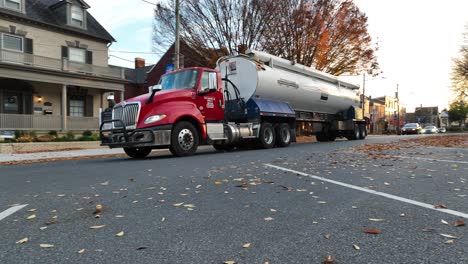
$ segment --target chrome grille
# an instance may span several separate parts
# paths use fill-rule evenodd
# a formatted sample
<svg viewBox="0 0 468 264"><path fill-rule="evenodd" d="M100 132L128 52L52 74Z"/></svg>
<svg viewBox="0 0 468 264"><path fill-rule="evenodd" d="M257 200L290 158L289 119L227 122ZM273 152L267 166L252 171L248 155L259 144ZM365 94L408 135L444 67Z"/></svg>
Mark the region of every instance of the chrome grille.
<svg viewBox="0 0 468 264"><path fill-rule="evenodd" d="M122 120L126 128L129 129L136 128L136 125L138 118L140 106L138 103L130 103L132 104L117 105L113 110L113 119L118 119ZM113 126L117 128L121 127L121 123L119 122L114 122Z"/></svg>

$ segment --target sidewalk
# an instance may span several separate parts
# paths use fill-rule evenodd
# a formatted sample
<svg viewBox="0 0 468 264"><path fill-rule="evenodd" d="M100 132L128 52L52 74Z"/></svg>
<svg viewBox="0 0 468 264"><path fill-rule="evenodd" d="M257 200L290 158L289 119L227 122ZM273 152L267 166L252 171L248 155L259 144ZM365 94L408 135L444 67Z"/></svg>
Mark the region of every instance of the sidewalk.
<svg viewBox="0 0 468 264"><path fill-rule="evenodd" d="M63 160L81 158L90 158L96 156L125 156L123 149L119 148L115 149L103 148L96 148L94 149L85 149L62 151L36 152L32 153L14 154L0 154L0 164L18 164L34 162L52 161L59 160Z"/></svg>

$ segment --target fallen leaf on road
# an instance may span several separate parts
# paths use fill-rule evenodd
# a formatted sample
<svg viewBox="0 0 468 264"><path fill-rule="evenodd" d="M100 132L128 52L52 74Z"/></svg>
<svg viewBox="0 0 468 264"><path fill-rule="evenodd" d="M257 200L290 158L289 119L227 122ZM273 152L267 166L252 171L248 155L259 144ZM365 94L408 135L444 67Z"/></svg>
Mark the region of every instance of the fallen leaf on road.
<svg viewBox="0 0 468 264"><path fill-rule="evenodd" d="M356 250L360 250L360 247L358 245L354 244L353 243L353 248Z"/></svg>
<svg viewBox="0 0 468 264"><path fill-rule="evenodd" d="M285 190L289 191L290 192L294 190L292 187L286 186L281 185L281 187Z"/></svg>
<svg viewBox="0 0 468 264"><path fill-rule="evenodd" d="M221 185L223 183L219 181L215 181L215 185Z"/></svg>
<svg viewBox="0 0 468 264"><path fill-rule="evenodd" d="M116 234L117 237L121 237L124 236L124 232L122 231Z"/></svg>
<svg viewBox="0 0 468 264"><path fill-rule="evenodd" d="M455 225L456 227L465 226L465 225L464 221L459 220L455 222Z"/></svg>
<svg viewBox="0 0 468 264"><path fill-rule="evenodd" d="M271 212L277 212L277 210L275 209L270 209Z"/></svg>
<svg viewBox="0 0 468 264"><path fill-rule="evenodd" d="M446 221L442 219L441 222L442 223L446 225L450 224Z"/></svg>
<svg viewBox="0 0 468 264"><path fill-rule="evenodd" d="M380 222L384 221L384 219L370 218L368 219L371 221L376 222Z"/></svg>
<svg viewBox="0 0 468 264"><path fill-rule="evenodd" d="M172 205L175 207L179 207L183 205L185 203L181 202L183 203L178 203Z"/></svg>
<svg viewBox="0 0 468 264"><path fill-rule="evenodd" d="M59 194L56 196L60 197L64 197L66 195L64 194Z"/></svg>
<svg viewBox="0 0 468 264"><path fill-rule="evenodd" d="M104 182L100 183L100 185L106 186L109 185L109 181Z"/></svg>
<svg viewBox="0 0 468 264"><path fill-rule="evenodd" d="M51 244L40 244L40 247L43 248L52 248L55 246Z"/></svg>
<svg viewBox="0 0 468 264"><path fill-rule="evenodd" d="M329 234L327 234L323 236L327 239L330 239L331 237L331 235Z"/></svg>
<svg viewBox="0 0 468 264"><path fill-rule="evenodd" d="M441 205L435 205L434 208L439 209L448 209L448 207L444 205L440 204Z"/></svg>
<svg viewBox="0 0 468 264"><path fill-rule="evenodd" d="M103 206L101 204L97 204L95 207L95 210L93 214L100 214L102 212Z"/></svg>
<svg viewBox="0 0 468 264"><path fill-rule="evenodd" d="M268 217L263 219L266 221L271 221L274 219L272 217Z"/></svg>
<svg viewBox="0 0 468 264"><path fill-rule="evenodd" d="M29 212L35 212L37 209L33 208L33 209L26 210Z"/></svg>
<svg viewBox="0 0 468 264"><path fill-rule="evenodd" d="M443 243L447 244L454 244L454 240L452 239L450 240L448 240Z"/></svg>
<svg viewBox="0 0 468 264"><path fill-rule="evenodd" d="M96 226L91 226L90 229L100 229L106 226L104 225L98 225Z"/></svg>
<svg viewBox="0 0 468 264"><path fill-rule="evenodd" d="M34 213L33 215L31 215L26 218L27 220L31 220L37 217L36 216Z"/></svg>
<svg viewBox="0 0 468 264"><path fill-rule="evenodd" d="M380 234L381 232L379 230L375 229L364 229L363 232L369 234Z"/></svg>
<svg viewBox="0 0 468 264"><path fill-rule="evenodd" d="M251 243L247 243L242 246L244 248L249 248L251 245Z"/></svg>
<svg viewBox="0 0 468 264"><path fill-rule="evenodd" d="M186 204L182 206L189 208L193 208L196 206L192 204Z"/></svg>
<svg viewBox="0 0 468 264"><path fill-rule="evenodd" d="M82 249L78 251L79 254L83 254L85 251L85 249Z"/></svg>
<svg viewBox="0 0 468 264"><path fill-rule="evenodd" d="M16 240L16 244L23 244L28 242L29 240L27 237L22 239L21 239L17 241Z"/></svg>
<svg viewBox="0 0 468 264"><path fill-rule="evenodd" d="M135 250L143 250L149 248L145 246L141 246L143 247L139 247Z"/></svg>
<svg viewBox="0 0 468 264"><path fill-rule="evenodd" d="M56 224L57 222L57 220L56 219L52 219L48 221L43 224L48 225Z"/></svg>
<svg viewBox="0 0 468 264"><path fill-rule="evenodd" d="M323 262L325 264L327 264L332 263L336 260L330 255L328 256L327 257Z"/></svg>
<svg viewBox="0 0 468 264"><path fill-rule="evenodd" d="M237 262L233 261L224 261L223 264L237 264Z"/></svg>
<svg viewBox="0 0 468 264"><path fill-rule="evenodd" d="M440 235L447 238L457 239L459 237L456 237L452 235L447 234L443 234L441 233Z"/></svg>

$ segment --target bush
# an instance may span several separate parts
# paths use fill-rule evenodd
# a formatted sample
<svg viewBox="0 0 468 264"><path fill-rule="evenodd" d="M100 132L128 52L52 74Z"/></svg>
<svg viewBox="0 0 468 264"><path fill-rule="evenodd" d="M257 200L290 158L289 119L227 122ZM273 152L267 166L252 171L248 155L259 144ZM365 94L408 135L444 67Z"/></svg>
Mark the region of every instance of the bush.
<svg viewBox="0 0 468 264"><path fill-rule="evenodd" d="M52 130L48 132L48 135L57 137L58 135L57 131L53 130Z"/></svg>
<svg viewBox="0 0 468 264"><path fill-rule="evenodd" d="M16 130L15 129L14 135L15 133L15 138L19 138L25 134L24 131Z"/></svg>
<svg viewBox="0 0 468 264"><path fill-rule="evenodd" d="M81 134L85 137L91 137L93 133L91 131L87 130L85 131Z"/></svg>
<svg viewBox="0 0 468 264"><path fill-rule="evenodd" d="M71 141L73 141L75 137L74 133L72 131L68 131L65 136L65 138Z"/></svg>
<svg viewBox="0 0 468 264"><path fill-rule="evenodd" d="M37 137L36 136L36 141L39 142L50 142L55 140L56 138L56 136L50 135L42 135Z"/></svg>

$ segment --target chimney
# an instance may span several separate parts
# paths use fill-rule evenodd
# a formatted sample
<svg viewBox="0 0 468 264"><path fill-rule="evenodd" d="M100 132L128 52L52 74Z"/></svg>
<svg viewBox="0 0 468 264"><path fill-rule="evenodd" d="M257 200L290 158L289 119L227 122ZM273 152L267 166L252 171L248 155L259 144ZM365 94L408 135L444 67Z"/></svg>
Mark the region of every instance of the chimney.
<svg viewBox="0 0 468 264"><path fill-rule="evenodd" d="M135 69L145 67L145 59L141 58L135 58Z"/></svg>

